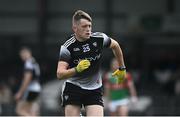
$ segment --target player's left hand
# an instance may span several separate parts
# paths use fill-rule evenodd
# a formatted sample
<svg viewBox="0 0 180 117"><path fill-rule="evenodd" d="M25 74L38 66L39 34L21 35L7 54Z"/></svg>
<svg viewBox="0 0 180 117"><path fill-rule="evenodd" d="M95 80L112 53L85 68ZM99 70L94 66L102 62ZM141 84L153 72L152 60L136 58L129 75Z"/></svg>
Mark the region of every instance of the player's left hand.
<svg viewBox="0 0 180 117"><path fill-rule="evenodd" d="M16 101L19 101L21 99L22 95L22 94L23 93L20 92L16 93L14 98L15 98Z"/></svg>
<svg viewBox="0 0 180 117"><path fill-rule="evenodd" d="M112 75L112 76L117 78L117 83L120 84L124 82L126 75L126 69L117 69Z"/></svg>
<svg viewBox="0 0 180 117"><path fill-rule="evenodd" d="M138 101L138 100L137 96L132 96L130 99L132 103L137 103Z"/></svg>

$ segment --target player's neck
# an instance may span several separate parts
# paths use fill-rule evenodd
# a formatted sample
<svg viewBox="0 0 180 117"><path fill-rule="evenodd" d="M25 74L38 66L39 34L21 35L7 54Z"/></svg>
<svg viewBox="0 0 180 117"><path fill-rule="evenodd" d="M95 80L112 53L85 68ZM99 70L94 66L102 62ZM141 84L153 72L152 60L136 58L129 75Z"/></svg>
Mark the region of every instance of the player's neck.
<svg viewBox="0 0 180 117"><path fill-rule="evenodd" d="M76 35L75 34L75 37L79 42L83 42L89 39L82 38Z"/></svg>

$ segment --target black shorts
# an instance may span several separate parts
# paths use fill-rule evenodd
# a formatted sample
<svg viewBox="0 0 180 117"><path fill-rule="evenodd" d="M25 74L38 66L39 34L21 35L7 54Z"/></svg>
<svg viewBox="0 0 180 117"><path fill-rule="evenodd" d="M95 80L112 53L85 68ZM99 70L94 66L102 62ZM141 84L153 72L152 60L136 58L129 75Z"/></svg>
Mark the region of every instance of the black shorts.
<svg viewBox="0 0 180 117"><path fill-rule="evenodd" d="M39 94L39 92L28 91L26 92L25 93L23 99L30 102L33 101L34 101L38 98Z"/></svg>
<svg viewBox="0 0 180 117"><path fill-rule="evenodd" d="M70 105L68 104L75 105L83 106L92 105L99 105L104 106L102 98L103 92L103 91L102 87L94 90L89 90L83 89L73 84L69 83L66 82L64 90L62 93L61 100L62 98L62 106L64 107L66 105Z"/></svg>

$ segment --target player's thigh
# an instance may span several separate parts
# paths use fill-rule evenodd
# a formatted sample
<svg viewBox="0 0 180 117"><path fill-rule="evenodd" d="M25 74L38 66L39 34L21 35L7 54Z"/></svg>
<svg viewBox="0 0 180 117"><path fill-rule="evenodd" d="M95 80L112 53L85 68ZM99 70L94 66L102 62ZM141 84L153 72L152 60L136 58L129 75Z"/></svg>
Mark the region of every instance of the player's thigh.
<svg viewBox="0 0 180 117"><path fill-rule="evenodd" d="M39 113L40 109L40 107L38 101L37 103L36 101L32 103L31 106L31 110L30 111L32 116L34 116L39 115L40 111Z"/></svg>
<svg viewBox="0 0 180 117"><path fill-rule="evenodd" d="M81 107L76 105L66 105L65 108L65 116L79 116L80 114Z"/></svg>
<svg viewBox="0 0 180 117"><path fill-rule="evenodd" d="M118 106L117 111L119 116L127 116L128 114L128 106L126 105L121 105L123 106Z"/></svg>
<svg viewBox="0 0 180 117"><path fill-rule="evenodd" d="M86 111L86 115L89 116L104 116L103 106L99 105L89 105L85 107Z"/></svg>
<svg viewBox="0 0 180 117"><path fill-rule="evenodd" d="M27 110L29 108L29 104L24 100L20 100L19 102L18 100L16 107L16 111Z"/></svg>

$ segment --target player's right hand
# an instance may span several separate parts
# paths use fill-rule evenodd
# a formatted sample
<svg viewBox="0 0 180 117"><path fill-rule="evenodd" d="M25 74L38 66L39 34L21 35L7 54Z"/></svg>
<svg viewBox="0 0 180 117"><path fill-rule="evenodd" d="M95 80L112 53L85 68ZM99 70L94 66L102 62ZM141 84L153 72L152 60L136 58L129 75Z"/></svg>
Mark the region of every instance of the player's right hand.
<svg viewBox="0 0 180 117"><path fill-rule="evenodd" d="M78 73L83 71L88 68L89 68L90 64L90 61L88 60L81 60L77 66L75 68Z"/></svg>

